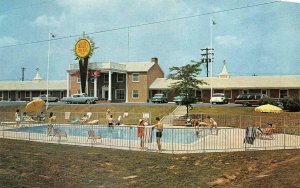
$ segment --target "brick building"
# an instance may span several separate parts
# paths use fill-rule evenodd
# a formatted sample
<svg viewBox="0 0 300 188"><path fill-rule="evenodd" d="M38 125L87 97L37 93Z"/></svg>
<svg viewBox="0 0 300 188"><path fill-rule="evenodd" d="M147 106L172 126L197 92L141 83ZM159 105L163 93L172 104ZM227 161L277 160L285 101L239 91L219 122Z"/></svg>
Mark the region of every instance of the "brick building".
<svg viewBox="0 0 300 188"><path fill-rule="evenodd" d="M300 98L300 75L276 76L231 76L228 72L225 63L222 71L218 77L198 77L208 84L200 86L201 90L193 91L195 96L202 99L203 102L209 102L211 94L211 84L213 89L213 93L224 93L230 98L230 102L234 102L234 100L239 94L248 93L259 93L266 94L272 98L277 99L281 99L287 96L294 96ZM160 93L162 92L167 93L169 101L173 101L174 94L168 92L172 82L173 81L165 78L158 78L151 84L150 88L150 93Z"/></svg>
<svg viewBox="0 0 300 188"><path fill-rule="evenodd" d="M164 73L158 63L158 58L152 58L151 61L143 62L129 62L125 63L105 62L93 62L89 63L88 67L87 92L89 96L93 96L98 97L101 101L116 102L147 102L149 98L151 98L149 91L150 85L158 78L164 78ZM73 63L75 64L70 64L68 72L68 90L68 96L77 93L81 93L80 81L79 72L79 67L78 63Z"/></svg>
<svg viewBox="0 0 300 188"><path fill-rule="evenodd" d="M32 81L1 81L0 84L0 101L28 101L32 100L32 97L36 97L42 94L46 94L47 92L47 84L48 88L49 95L54 96L59 98L59 99L65 96L66 96L67 88L67 81L65 80L49 80L48 84L46 79L45 81L40 75L38 69L35 77L34 77Z"/></svg>

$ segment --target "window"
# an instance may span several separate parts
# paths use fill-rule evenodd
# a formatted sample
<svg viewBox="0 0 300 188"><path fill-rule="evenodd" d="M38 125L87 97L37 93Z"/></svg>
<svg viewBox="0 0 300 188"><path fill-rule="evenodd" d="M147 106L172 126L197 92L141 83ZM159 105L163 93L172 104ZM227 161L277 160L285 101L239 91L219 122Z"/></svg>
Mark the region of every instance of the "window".
<svg viewBox="0 0 300 188"><path fill-rule="evenodd" d="M3 91L0 91L0 99L3 100Z"/></svg>
<svg viewBox="0 0 300 188"><path fill-rule="evenodd" d="M77 77L77 83L80 83L81 81L80 77Z"/></svg>
<svg viewBox="0 0 300 188"><path fill-rule="evenodd" d="M267 90L261 90L261 94L267 95Z"/></svg>
<svg viewBox="0 0 300 188"><path fill-rule="evenodd" d="M96 78L91 78L90 81L91 79L91 83L94 83Z"/></svg>
<svg viewBox="0 0 300 188"><path fill-rule="evenodd" d="M89 94L90 96L94 96L94 89L90 89L89 92Z"/></svg>
<svg viewBox="0 0 300 188"><path fill-rule="evenodd" d="M115 96L116 94L115 98L118 100L124 100L125 98L125 90L123 89L116 89L116 93Z"/></svg>
<svg viewBox="0 0 300 188"><path fill-rule="evenodd" d="M64 91L60 91L60 98L63 98L64 96Z"/></svg>
<svg viewBox="0 0 300 188"><path fill-rule="evenodd" d="M26 91L25 94L25 98L30 98L30 91Z"/></svg>
<svg viewBox="0 0 300 188"><path fill-rule="evenodd" d="M132 82L139 82L139 74L137 73L133 73L132 76Z"/></svg>
<svg viewBox="0 0 300 188"><path fill-rule="evenodd" d="M104 77L104 83L108 83L109 79L109 75L107 74L105 74Z"/></svg>
<svg viewBox="0 0 300 188"><path fill-rule="evenodd" d="M125 76L124 74L117 74L117 82L124 82L125 78L124 80Z"/></svg>
<svg viewBox="0 0 300 188"><path fill-rule="evenodd" d="M21 91L16 91L16 99L17 101L21 100Z"/></svg>
<svg viewBox="0 0 300 188"><path fill-rule="evenodd" d="M231 90L225 90L224 94L225 92L225 94L228 98L232 98L232 95Z"/></svg>
<svg viewBox="0 0 300 188"><path fill-rule="evenodd" d="M132 94L132 98L138 99L139 97L139 90L133 90Z"/></svg>
<svg viewBox="0 0 300 188"><path fill-rule="evenodd" d="M287 96L287 90L280 90L280 98L283 98Z"/></svg>

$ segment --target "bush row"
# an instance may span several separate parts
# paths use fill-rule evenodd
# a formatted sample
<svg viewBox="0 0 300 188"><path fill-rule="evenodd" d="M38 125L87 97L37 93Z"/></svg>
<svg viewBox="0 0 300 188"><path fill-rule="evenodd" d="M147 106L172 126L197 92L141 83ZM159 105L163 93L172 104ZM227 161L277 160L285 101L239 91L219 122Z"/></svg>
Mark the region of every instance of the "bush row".
<svg viewBox="0 0 300 188"><path fill-rule="evenodd" d="M286 110L287 110L291 112L296 112L300 111L300 100L298 98L294 97L286 97L284 98L280 101L276 101L273 99L269 97L268 97L260 100L259 104L262 105L266 104L277 105L275 106L282 105L285 111Z"/></svg>

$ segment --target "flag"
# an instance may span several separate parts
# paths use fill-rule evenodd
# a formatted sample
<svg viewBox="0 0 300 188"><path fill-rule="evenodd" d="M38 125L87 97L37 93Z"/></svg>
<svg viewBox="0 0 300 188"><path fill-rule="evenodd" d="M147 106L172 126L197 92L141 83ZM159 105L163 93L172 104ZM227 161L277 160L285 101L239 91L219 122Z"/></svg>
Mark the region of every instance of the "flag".
<svg viewBox="0 0 300 188"><path fill-rule="evenodd" d="M52 33L50 33L51 37L54 38L55 38L55 35Z"/></svg>
<svg viewBox="0 0 300 188"><path fill-rule="evenodd" d="M212 25L216 25L216 23L213 19L212 21Z"/></svg>

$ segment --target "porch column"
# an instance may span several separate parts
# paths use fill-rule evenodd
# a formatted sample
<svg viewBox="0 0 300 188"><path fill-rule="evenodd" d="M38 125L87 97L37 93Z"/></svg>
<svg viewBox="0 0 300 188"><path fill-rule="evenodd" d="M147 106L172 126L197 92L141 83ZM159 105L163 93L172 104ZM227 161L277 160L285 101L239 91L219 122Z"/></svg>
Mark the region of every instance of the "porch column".
<svg viewBox="0 0 300 188"><path fill-rule="evenodd" d="M97 97L97 87L98 83L97 85L98 79L97 77L94 77L94 97Z"/></svg>
<svg viewBox="0 0 300 188"><path fill-rule="evenodd" d="M112 99L111 94L112 96L112 77L111 79L112 72L113 71L109 70L109 77L108 92L108 101L111 101Z"/></svg>

